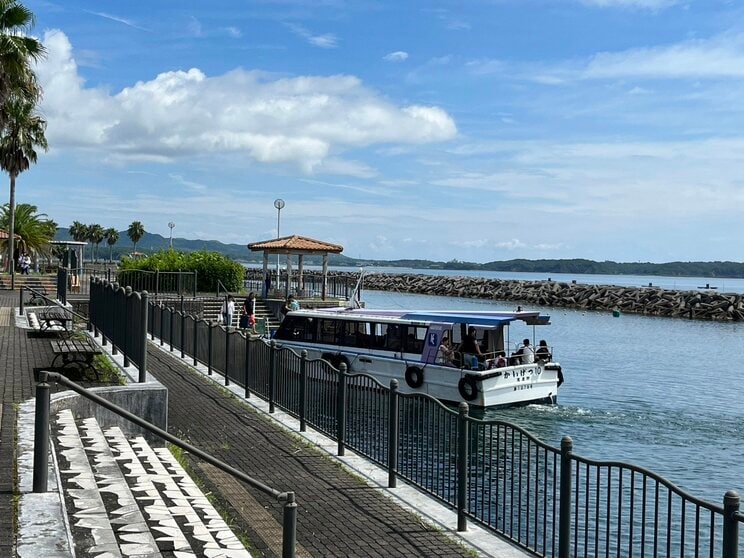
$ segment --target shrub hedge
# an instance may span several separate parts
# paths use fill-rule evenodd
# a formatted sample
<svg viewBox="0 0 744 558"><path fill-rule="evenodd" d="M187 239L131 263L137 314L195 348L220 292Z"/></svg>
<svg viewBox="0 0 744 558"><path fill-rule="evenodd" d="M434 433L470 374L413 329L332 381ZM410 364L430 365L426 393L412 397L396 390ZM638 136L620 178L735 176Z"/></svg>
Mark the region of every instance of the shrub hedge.
<svg viewBox="0 0 744 558"><path fill-rule="evenodd" d="M181 252L173 250L162 250L147 257L135 259L123 258L121 264L121 270L169 271L197 271L197 291L209 292L217 290L217 283L219 279L229 291L238 291L243 287L244 269L242 265L217 252L200 251L190 252Z"/></svg>

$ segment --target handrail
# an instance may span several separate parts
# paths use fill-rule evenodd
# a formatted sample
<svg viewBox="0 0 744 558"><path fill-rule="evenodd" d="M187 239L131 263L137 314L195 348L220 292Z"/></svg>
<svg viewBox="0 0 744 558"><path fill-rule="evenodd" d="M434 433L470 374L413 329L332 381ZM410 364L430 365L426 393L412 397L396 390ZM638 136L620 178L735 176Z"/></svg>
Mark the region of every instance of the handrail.
<svg viewBox="0 0 744 558"><path fill-rule="evenodd" d="M87 317L61 304L58 300L50 298L32 287L25 286L21 288L19 315L24 315L25 309L25 304L23 300L23 295L25 290L31 291L37 296L68 312L84 321L88 321Z"/></svg>
<svg viewBox="0 0 744 558"><path fill-rule="evenodd" d="M360 268L360 273L355 286L350 297L350 302L354 305L351 307L361 308L361 289L364 276L364 268Z"/></svg>
<svg viewBox="0 0 744 558"><path fill-rule="evenodd" d="M217 290L216 295L218 298L223 290L228 295L230 292L224 285L219 278L218 280L217 278Z"/></svg>
<svg viewBox="0 0 744 558"><path fill-rule="evenodd" d="M50 391L49 381L61 384L114 413L167 441L196 456L248 485L276 498L278 502L285 504L283 530L283 557L295 557L297 504L294 491L280 492L251 477L188 443L180 439L79 385L58 373L49 371L40 371L36 394L37 405L36 410L33 479L33 492L47 492L48 473L47 458L49 448L48 443Z"/></svg>

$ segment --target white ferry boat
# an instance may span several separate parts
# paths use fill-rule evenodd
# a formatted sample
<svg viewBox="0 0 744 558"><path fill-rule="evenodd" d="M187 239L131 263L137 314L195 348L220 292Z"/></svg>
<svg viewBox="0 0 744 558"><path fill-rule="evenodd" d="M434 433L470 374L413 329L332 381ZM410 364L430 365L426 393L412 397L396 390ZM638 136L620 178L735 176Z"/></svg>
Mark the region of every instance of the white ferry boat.
<svg viewBox="0 0 744 558"><path fill-rule="evenodd" d="M388 311L360 309L293 310L286 315L274 337L280 344L307 350L310 358L323 358L338 368L343 363L351 373L367 373L388 387L392 379L399 379L400 391L426 393L443 401L454 402L464 401L478 407L521 405L532 403L556 404L558 389L563 380L560 364L553 362L548 348L535 352L534 335L526 354L515 354L517 347L509 340L509 325L517 321L532 326L549 325L549 317L528 311L510 312ZM465 352L463 343L468 335L477 341L479 354Z"/></svg>

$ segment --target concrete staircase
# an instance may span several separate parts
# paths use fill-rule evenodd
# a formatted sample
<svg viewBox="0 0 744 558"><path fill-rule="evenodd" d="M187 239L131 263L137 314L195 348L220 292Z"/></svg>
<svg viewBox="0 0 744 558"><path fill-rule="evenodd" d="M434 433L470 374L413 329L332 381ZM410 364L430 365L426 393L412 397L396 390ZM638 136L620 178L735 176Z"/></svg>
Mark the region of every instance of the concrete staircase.
<svg viewBox="0 0 744 558"><path fill-rule="evenodd" d="M202 557L249 558L250 555L204 496L166 448L151 448L142 436L129 439L117 426L102 430L93 417L76 421L69 409L58 413L54 431L54 439L59 462L61 481L76 555L104 558L171 558Z"/></svg>
<svg viewBox="0 0 744 558"><path fill-rule="evenodd" d="M269 326L272 331L279 327L279 322L266 305L264 299L256 298L256 318L259 323L268 318ZM221 308L225 298L204 299L203 313L202 317L207 320L218 321ZM246 297L243 295L233 295L235 299L235 303L236 311L233 317L233 328L239 325L240 310Z"/></svg>
<svg viewBox="0 0 744 558"><path fill-rule="evenodd" d="M48 295L52 295L56 294L56 275L24 275L16 274L15 281L15 288L19 290L21 286L28 287L32 287ZM0 276L0 290L9 290L11 287L11 279L10 275L4 274Z"/></svg>

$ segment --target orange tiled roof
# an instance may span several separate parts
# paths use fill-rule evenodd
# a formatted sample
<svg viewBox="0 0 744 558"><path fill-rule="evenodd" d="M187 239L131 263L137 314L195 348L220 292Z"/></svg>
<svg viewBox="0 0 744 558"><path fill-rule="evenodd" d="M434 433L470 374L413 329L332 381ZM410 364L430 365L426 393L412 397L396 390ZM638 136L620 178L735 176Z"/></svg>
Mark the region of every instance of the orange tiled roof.
<svg viewBox="0 0 744 558"><path fill-rule="evenodd" d="M297 235L293 235L276 239L253 243L246 246L252 251L270 251L291 252L295 251L300 252L312 252L339 253L343 251L342 246L321 241L310 238Z"/></svg>

